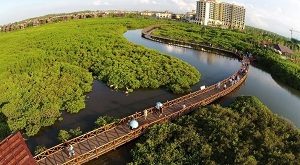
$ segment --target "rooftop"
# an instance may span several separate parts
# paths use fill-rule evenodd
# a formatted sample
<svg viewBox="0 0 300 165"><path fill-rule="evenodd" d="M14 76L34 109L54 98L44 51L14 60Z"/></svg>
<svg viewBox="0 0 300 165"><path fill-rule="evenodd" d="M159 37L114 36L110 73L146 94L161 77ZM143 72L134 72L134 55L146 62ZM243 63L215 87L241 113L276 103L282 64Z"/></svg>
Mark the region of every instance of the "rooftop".
<svg viewBox="0 0 300 165"><path fill-rule="evenodd" d="M280 44L278 44L274 45L274 47L275 49L280 51L285 54L293 54L294 52L289 48L285 46Z"/></svg>
<svg viewBox="0 0 300 165"><path fill-rule="evenodd" d="M17 165L15 164L22 165L35 165L36 163L23 138L20 132L18 132L7 137L7 138L0 142L0 164L3 165Z"/></svg>

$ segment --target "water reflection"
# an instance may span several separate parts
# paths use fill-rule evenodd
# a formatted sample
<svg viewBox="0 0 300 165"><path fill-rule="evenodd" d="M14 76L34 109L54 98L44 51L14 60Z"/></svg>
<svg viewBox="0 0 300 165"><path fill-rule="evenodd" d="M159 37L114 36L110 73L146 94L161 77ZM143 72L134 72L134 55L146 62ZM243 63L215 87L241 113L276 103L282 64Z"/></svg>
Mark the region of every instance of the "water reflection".
<svg viewBox="0 0 300 165"><path fill-rule="evenodd" d="M278 114L283 117L291 121L298 127L300 127L300 92L274 80L270 74L266 72L259 68L253 66L250 68L250 72L248 78L243 86L237 91L227 96L223 100L231 101L235 97L243 95L251 95L256 96L264 102L273 112ZM200 70L203 75L201 83L206 84L210 84L219 80L225 78L224 76L236 71L239 64L236 59L231 58L226 56L220 56L210 53L193 50L184 48L176 47L176 51L170 51L170 49L166 49L167 45L146 40L140 37L140 33L139 29L134 31L130 31L125 34L125 37L130 41L171 55L179 58L193 65ZM180 51L178 49L184 50L184 54L180 55L176 52ZM196 85L197 87L200 85Z"/></svg>
<svg viewBox="0 0 300 165"><path fill-rule="evenodd" d="M41 131L39 135L29 139L27 143L32 148L38 144L42 144L48 146L53 146L58 143L56 138L59 129L68 129L80 126L83 131L91 130L97 117L103 115L109 115L119 117L123 117L154 105L158 101L163 101L170 100L179 96L170 93L164 89L150 90L139 90L127 96L122 92L113 91L103 83L95 81L93 87L93 91L89 93L86 102L86 108L78 114L72 115L67 113L63 114L64 120L56 124ZM260 99L274 112L286 118L294 123L298 127L300 127L300 97L300 92L276 82L271 75L256 67L251 66L249 76L244 85L233 93L221 99L218 103L227 104L235 97L242 95L252 95L256 96ZM211 53L198 51L190 49L177 47L150 41L145 39L141 38L140 34L141 30L133 30L123 34L127 39L132 42L161 52L181 59L196 67L202 74L201 81L192 88L196 91L200 86L213 84L229 76L239 69L240 64L236 59ZM130 156L129 151L133 145L126 145L118 149L102 156L97 160L90 162L92 164L124 164L130 160Z"/></svg>
<svg viewBox="0 0 300 165"><path fill-rule="evenodd" d="M300 92L279 83L274 80L270 74L256 67L251 67L248 78L242 86L226 97L220 99L217 103L228 105L235 97L243 95L252 95L256 96L260 99L274 112L284 117L294 123L298 127L300 127L300 106ZM146 40L140 37L140 30L136 30L132 31L128 31L124 36L130 41L137 44L142 45L179 58L186 61L200 70L202 74L202 81L193 87L196 91L202 84L211 84L220 80L226 77L237 70L239 64L236 60L232 58L199 51L167 45ZM109 153L102 156L98 159L88 163L92 165L97 164L125 164L130 162L130 154L128 154L133 145L131 144L120 147L120 150L125 152L122 153L115 151ZM111 154L117 154L120 159L119 154L122 154L123 158L120 162L111 161L106 158L111 158Z"/></svg>

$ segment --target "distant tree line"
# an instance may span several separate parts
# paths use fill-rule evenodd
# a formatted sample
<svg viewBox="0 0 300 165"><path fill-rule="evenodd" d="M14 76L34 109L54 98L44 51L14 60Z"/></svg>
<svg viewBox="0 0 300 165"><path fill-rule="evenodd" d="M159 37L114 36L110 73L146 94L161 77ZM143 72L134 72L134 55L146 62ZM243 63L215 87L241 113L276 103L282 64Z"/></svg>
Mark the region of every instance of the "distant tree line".
<svg viewBox="0 0 300 165"><path fill-rule="evenodd" d="M134 16L138 16L137 13L130 13L118 11L105 11L107 12L101 11L82 11L80 12L67 13L55 14L51 14L44 16L28 19L19 22L11 23L6 25L0 26L0 32L8 32L17 30L21 30L30 27L34 27L46 24L72 20L81 19L95 18L106 17L123 17L128 16L130 17L134 15Z"/></svg>

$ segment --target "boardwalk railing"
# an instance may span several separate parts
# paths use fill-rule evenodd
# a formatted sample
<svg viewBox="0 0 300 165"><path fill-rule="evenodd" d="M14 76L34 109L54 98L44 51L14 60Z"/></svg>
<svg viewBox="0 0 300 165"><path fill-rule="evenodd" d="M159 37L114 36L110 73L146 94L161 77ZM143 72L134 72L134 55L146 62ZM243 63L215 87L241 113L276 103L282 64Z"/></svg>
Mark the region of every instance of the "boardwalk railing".
<svg viewBox="0 0 300 165"><path fill-rule="evenodd" d="M77 153L75 157L71 158L65 158L68 156L65 152L66 149L63 143L49 149L35 156L35 160L40 164L81 164L87 162L124 144L138 137L146 131L152 125L172 120L190 112L196 108L207 105L220 98L228 94L239 87L246 79L248 71L248 61L245 61L247 65L243 64L242 67L247 71L243 74L237 72L226 79L221 81L221 85L228 84L227 89L221 89L217 88L217 84L212 85L203 90L199 90L175 99L164 103L163 106L164 111L162 116L157 116L157 109L154 107L147 109L149 118L153 118L145 120L142 111L122 119L118 122L109 124L68 141L66 143L75 145ZM151 31L159 26L151 26L153 27L145 28L142 32L142 36L148 39L154 40L158 40L159 38L151 35ZM132 130L129 129L127 123L134 118L138 120L140 124L139 128ZM240 76L240 80L233 84L229 84L229 78ZM171 39L164 38L159 42L171 42ZM235 54L239 59L242 56ZM188 45L191 43L183 43Z"/></svg>

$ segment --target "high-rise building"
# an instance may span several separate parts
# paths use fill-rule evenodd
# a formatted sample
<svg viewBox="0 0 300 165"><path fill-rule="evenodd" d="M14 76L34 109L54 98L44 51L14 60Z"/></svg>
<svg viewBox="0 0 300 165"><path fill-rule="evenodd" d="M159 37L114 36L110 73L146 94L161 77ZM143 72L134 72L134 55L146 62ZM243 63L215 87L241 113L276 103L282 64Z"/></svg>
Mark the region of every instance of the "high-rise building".
<svg viewBox="0 0 300 165"><path fill-rule="evenodd" d="M196 19L200 24L204 25L208 25L210 13L210 4L212 4L208 1L204 0L199 0L201 1L197 1L196 15Z"/></svg>
<svg viewBox="0 0 300 165"><path fill-rule="evenodd" d="M240 6L228 3L224 3L224 2L220 3L216 0L198 0L197 3L196 18L196 22L202 25L215 26L219 26L227 28L240 29L244 29L245 27L245 8L242 6Z"/></svg>

